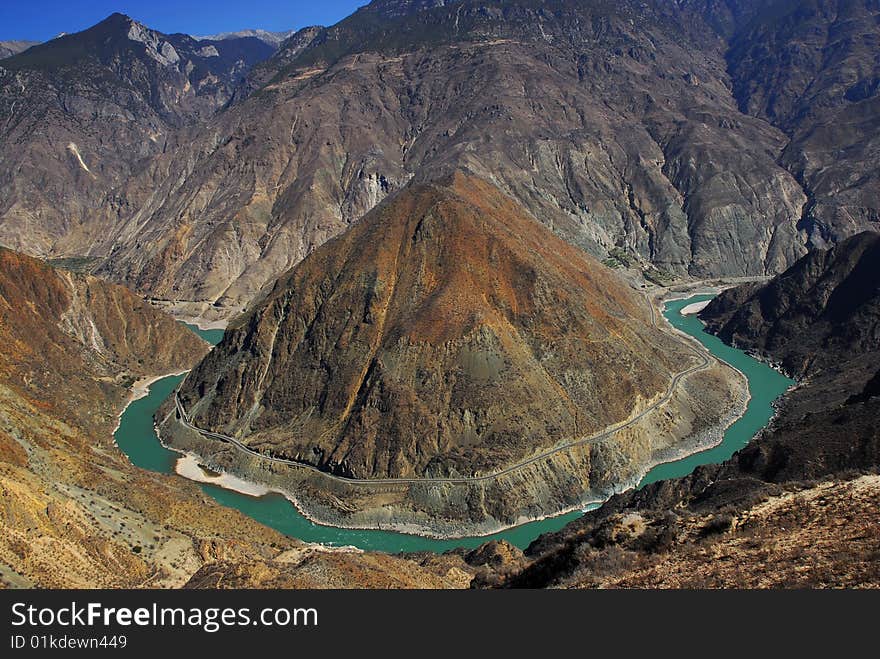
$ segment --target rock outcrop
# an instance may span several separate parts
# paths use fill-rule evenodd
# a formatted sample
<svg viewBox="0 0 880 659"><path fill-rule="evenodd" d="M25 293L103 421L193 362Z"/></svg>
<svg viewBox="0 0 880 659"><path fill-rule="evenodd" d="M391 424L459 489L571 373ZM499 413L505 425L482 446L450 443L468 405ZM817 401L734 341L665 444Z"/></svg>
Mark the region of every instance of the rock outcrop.
<svg viewBox="0 0 880 659"><path fill-rule="evenodd" d="M725 341L778 363L788 372L798 377L815 374L867 353L880 350L880 233L864 232L847 239L829 250L816 249L807 254L782 275L763 285L758 284L731 289L720 294L700 314L709 329Z"/></svg>
<svg viewBox="0 0 880 659"><path fill-rule="evenodd" d="M377 2L329 29L303 35L258 68L261 89L217 119L172 158L157 158L148 178L165 181L158 193L111 236L100 272L162 297L196 299L235 308L326 240L348 227L388 194L415 178L430 181L463 166L496 183L562 238L599 257L616 248L672 275L741 275L780 271L805 251L797 227L806 198L795 178L776 162L787 140L781 130L739 112L724 72L724 45L699 21L669 15L669 3L651 3L645 12L628 4L563 3L552 14L518 2L494 3L490 11L481 10L484 3L461 2L433 8Z"/></svg>

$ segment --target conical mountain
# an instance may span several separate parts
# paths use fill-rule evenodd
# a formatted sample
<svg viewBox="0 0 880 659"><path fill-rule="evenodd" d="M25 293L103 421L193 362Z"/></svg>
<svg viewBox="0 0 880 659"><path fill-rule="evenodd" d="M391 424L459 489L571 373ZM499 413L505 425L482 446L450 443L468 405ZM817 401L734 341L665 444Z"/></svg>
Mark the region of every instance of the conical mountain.
<svg viewBox="0 0 880 659"><path fill-rule="evenodd" d="M186 379L180 395L195 425L237 437L263 453L301 460L337 474L365 478L484 474L515 463L539 450L625 420L639 405L665 391L673 372L684 368L679 343L654 327L647 301L598 262L559 239L495 187L469 174L457 173L440 182L413 184L385 202L344 234L323 246L275 283L272 289L228 330L223 341Z"/></svg>

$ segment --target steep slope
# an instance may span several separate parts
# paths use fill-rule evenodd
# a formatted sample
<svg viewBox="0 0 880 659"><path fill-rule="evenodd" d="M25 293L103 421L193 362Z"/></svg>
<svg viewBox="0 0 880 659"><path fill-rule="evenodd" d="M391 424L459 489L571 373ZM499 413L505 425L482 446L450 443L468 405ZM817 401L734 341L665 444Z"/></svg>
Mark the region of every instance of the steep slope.
<svg viewBox="0 0 880 659"><path fill-rule="evenodd" d="M148 196L152 182L142 182L142 188L121 195L118 188L142 169L144 160L175 148L174 130L182 125L202 121L227 104L251 66L272 54L274 48L255 38L232 39L215 42L197 41L185 35L166 35L153 31L119 13L85 31L56 38L1 62L0 75L0 244L41 256L86 256L97 249L111 224L128 215Z"/></svg>
<svg viewBox="0 0 880 659"><path fill-rule="evenodd" d="M410 185L280 279L257 305L234 323L219 346L186 378L179 396L194 426L236 437L261 455L297 461L335 475L359 479L470 478L504 471L563 443L591 436L663 401L673 375L695 364L688 348L653 326L653 314L647 302L600 264L552 235L488 182L458 172L441 183ZM615 438L560 456L573 462L555 468L565 500L628 483L676 433L666 437ZM559 494L511 493L506 503L487 500L486 505L518 511L520 506L555 508Z"/></svg>
<svg viewBox="0 0 880 659"><path fill-rule="evenodd" d="M740 113L728 87L723 43L696 13L665 3L552 2L548 8L524 1L483 3L464 1L415 11L411 4L373 3L339 24L294 41L258 69L257 79L268 84L220 118L182 152L151 162L146 177L166 182L129 222L117 224L102 273L163 297L199 300L234 308L413 177L431 181L462 165L495 182L566 240L601 257L615 247L677 274L742 274L780 271L804 251L796 226L806 199L795 179L775 162L787 142L779 130Z"/></svg>
<svg viewBox="0 0 880 659"><path fill-rule="evenodd" d="M292 540L206 498L196 484L135 469L113 444L112 432L132 379L186 368L206 352L208 346L187 329L155 311L124 289L90 278L56 270L32 258L0 248L0 412L0 587L173 587L182 585L202 568L217 562L242 574L264 575L274 567L284 568L289 580L313 587L450 587L467 585L469 566L427 566L388 556L333 551Z"/></svg>
<svg viewBox="0 0 880 659"><path fill-rule="evenodd" d="M138 377L186 367L206 352L208 346L189 331L153 311L125 289L53 269L36 260L2 249L0 253L0 335L4 348L0 357L0 486L5 504L0 520L0 562L5 583L43 586L134 585L153 576L166 583L180 577L161 554L180 544L182 520L173 517L195 513L179 506L166 484L152 481L132 470L111 443L116 414L127 394L125 387ZM157 528L155 551L150 551L139 535L149 536L162 518L172 524L166 533ZM142 525L119 533L119 523ZM164 504L168 509L159 517L155 512Z"/></svg>
<svg viewBox="0 0 880 659"><path fill-rule="evenodd" d="M767 284L728 290L717 297L701 314L709 329L727 342L758 353L781 364L784 369L797 376L811 375L867 352L880 349L880 233L865 232L849 238L829 250L813 250L787 271Z"/></svg>
<svg viewBox="0 0 880 659"><path fill-rule="evenodd" d="M497 468L537 447L597 430L626 418L634 407L655 395L684 361L675 355L675 343L652 329L648 306L598 264L556 240L489 184L457 174L448 186L430 185L408 188L277 282L268 297L229 331L228 336L188 378L180 394L196 425L247 439L250 445L291 457L300 456L327 470L361 477L466 474Z"/></svg>
<svg viewBox="0 0 880 659"><path fill-rule="evenodd" d="M800 180L810 196L800 226L807 234L812 246L827 246L868 227L877 228L880 217L880 176L875 165L880 155L880 64L877 54L880 43L880 6L872 0L801 0L797 2L774 2L763 8L734 36L728 56L734 93L742 109L752 115L762 117L784 130L791 139L779 161Z"/></svg>
<svg viewBox="0 0 880 659"><path fill-rule="evenodd" d="M771 282L761 286L747 285L724 292L701 313L722 338L755 347L766 357L808 377L779 402L777 418L742 450L721 465L700 467L689 477L660 482L619 496L559 532L538 538L526 553L532 563L518 573L482 582L517 586L756 587L879 586L880 535L877 531L880 460L880 348L875 331L879 311L876 233L853 236L829 251L813 251Z"/></svg>
<svg viewBox="0 0 880 659"><path fill-rule="evenodd" d="M55 269L33 258L0 247L0 291L4 350L0 356L8 386L13 378L19 378L23 395L50 397L65 409L62 416L71 417L88 411L88 400L106 398L101 387L118 387L137 378L187 366L207 353L207 344L167 316L153 311L144 302L122 287L108 284L91 277Z"/></svg>
<svg viewBox="0 0 880 659"><path fill-rule="evenodd" d="M463 166L494 182L565 240L598 256L660 270L657 276L776 274L814 245L836 242L877 222L877 102L876 5L867 0L637 2L497 0L452 2L374 2L335 26L299 30L238 86L205 96L195 80L186 93L174 86L163 111L197 108L201 123L172 129L156 120L133 135L131 122L121 122L112 143L95 139L104 129L97 122L71 127L52 112L35 122L25 100L41 86L8 73L4 90L8 136L0 139L0 157L9 176L0 199L0 241L45 256L92 256L98 273L158 297L195 302L193 311L229 318L270 282L414 177L428 182ZM86 71L90 83L70 94L59 88L65 107L105 118L133 112L126 91L105 92L103 82ZM222 60L228 41L214 43ZM212 109L231 101L232 106L216 115Z"/></svg>

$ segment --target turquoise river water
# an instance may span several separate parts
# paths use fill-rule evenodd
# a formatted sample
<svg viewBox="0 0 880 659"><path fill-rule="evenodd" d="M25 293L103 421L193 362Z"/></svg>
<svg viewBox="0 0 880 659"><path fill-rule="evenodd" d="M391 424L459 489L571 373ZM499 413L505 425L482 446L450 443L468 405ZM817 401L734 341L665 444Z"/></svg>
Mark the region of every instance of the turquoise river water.
<svg viewBox="0 0 880 659"><path fill-rule="evenodd" d="M577 511L521 525L493 535L444 540L379 530L354 530L316 524L301 515L289 500L278 494L254 497L210 485L201 485L204 491L224 506L237 509L250 517L287 535L304 541L336 545L353 545L363 549L388 552L425 551L441 552L457 547L475 547L491 539L504 539L523 549L540 534L558 530L584 513ZM672 325L696 338L716 356L742 371L748 379L751 397L746 413L729 428L719 446L650 469L638 487L657 481L687 475L700 465L721 462L741 448L769 421L773 414L772 402L794 383L768 366L729 346L704 331L701 321L694 315L682 316L679 312L685 305L709 299L711 294L666 303L664 315ZM138 468L174 475L174 466L180 455L161 446L154 431L153 416L160 405L176 388L184 376L170 376L157 381L151 387L147 396L132 402L123 413L115 437L118 445ZM189 327L215 345L222 337L222 330L202 330Z"/></svg>

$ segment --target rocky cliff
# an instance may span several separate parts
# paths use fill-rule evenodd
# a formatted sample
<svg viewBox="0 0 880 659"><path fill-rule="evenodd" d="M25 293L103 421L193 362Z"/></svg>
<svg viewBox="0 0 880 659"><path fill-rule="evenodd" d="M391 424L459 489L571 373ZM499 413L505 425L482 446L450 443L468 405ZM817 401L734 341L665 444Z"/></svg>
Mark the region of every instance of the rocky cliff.
<svg viewBox="0 0 880 659"><path fill-rule="evenodd" d="M26 99L45 83L28 67L10 58L1 91L9 119L2 137L5 171L16 172L0 201L6 243L41 254L91 256L98 272L160 297L196 301L227 317L276 277L414 177L430 181L463 166L496 183L563 239L594 254L679 276L776 274L812 246L837 241L876 222L876 67L871 46L877 36L876 7L870 2L785 2L552 2L464 0L450 3L374 2L333 27L301 30L232 93L233 105L218 115L212 111L230 97L222 75L182 79L145 112L129 87L104 86L105 73L82 67L83 89L57 86L64 102L57 112L35 113ZM94 138L105 129L75 116L128 117L115 133L114 145ZM158 117L200 107L198 125L168 127ZM171 37L158 36L154 50L160 58L164 42L185 53ZM179 57L199 64L198 53Z"/></svg>

